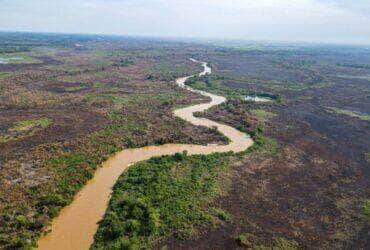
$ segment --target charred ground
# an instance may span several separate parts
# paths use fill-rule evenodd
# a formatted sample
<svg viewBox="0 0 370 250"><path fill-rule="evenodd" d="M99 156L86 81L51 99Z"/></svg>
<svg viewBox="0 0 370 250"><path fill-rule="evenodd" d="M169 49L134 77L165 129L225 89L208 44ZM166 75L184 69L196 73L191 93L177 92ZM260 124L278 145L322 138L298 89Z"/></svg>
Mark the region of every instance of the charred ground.
<svg viewBox="0 0 370 250"><path fill-rule="evenodd" d="M370 135L369 131L370 89L370 52L364 47L322 46L250 46L236 48L132 38L38 34L0 33L0 58L23 58L22 62L0 64L0 249L33 245L42 229L92 176L97 166L111 154L124 148L175 142L190 143L226 143L225 138L214 130L193 126L172 116L172 110L176 107L207 101L202 97L178 88L173 81L176 77L197 73L201 68L189 62L189 57L211 62L214 74L206 77L189 79L188 85L226 96L230 101L199 115L229 124L251 134L259 144L252 150L237 156L228 154L205 157L180 155L151 160L140 164L122 176L114 191L114 198L126 200L139 186L145 190L150 185L127 186L124 181L140 174L145 179L147 174L169 174L162 183L150 182L153 187L161 186L166 204L174 204L172 184L187 185L191 197L178 190L177 203L190 217L178 216L166 206L144 205L164 213L157 216L155 233L142 236L150 246L190 249L221 248L291 247L296 248L365 248L369 243L369 193ZM120 246L140 243L140 235L131 232L125 236L126 228L119 237L123 239ZM104 218L102 222L95 247L105 247L104 225L112 226ZM272 102L258 103L244 101L246 95L271 97ZM117 202L113 198L109 211L121 212ZM202 191L194 190L194 177ZM192 213L194 206L200 213ZM126 188L122 198L121 188ZM179 222L172 228L172 222Z"/></svg>
<svg viewBox="0 0 370 250"><path fill-rule="evenodd" d="M257 51L253 50L232 52L220 50L209 56L215 70L215 76L188 81L190 85L229 96L230 102L207 111L205 116L250 131L256 126L264 126L264 136L272 138L278 143L278 150L271 156L262 152L247 156L236 164L231 164L232 185L227 194L214 202L231 215L232 221L216 229L205 230L199 238L188 244L170 240L169 245L176 248L205 248L210 246L217 248L269 246L276 246L282 238L296 242L300 247L312 249L318 248L365 249L369 244L369 223L364 212L369 196L369 164L370 134L368 117L370 108L369 96L370 86L368 69L357 65L369 65L369 52L365 49L358 51L354 48L295 48L289 51L279 50ZM247 94L254 95L268 94L275 97L275 101L264 103L245 102L242 97ZM363 114L358 116L352 114ZM257 120L251 118L256 116Z"/></svg>

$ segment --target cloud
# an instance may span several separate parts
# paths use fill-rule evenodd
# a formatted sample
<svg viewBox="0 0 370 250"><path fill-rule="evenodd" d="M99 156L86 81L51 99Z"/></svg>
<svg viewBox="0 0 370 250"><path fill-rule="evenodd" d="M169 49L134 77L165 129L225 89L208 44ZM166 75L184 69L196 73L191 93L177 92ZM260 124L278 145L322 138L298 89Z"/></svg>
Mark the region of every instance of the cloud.
<svg viewBox="0 0 370 250"><path fill-rule="evenodd" d="M271 0L162 0L80 0L69 1L57 0L52 1L40 0L2 0L0 7L0 28L10 30L25 30L63 32L144 35L167 36L204 37L280 40L297 41L311 41L353 43L370 43L370 2L363 0L359 0L355 3L344 0L291 0L287 1ZM362 10L369 8L369 13Z"/></svg>
<svg viewBox="0 0 370 250"><path fill-rule="evenodd" d="M349 0L320 0L320 1L333 7L344 9L361 15L369 17L370 15L370 1L366 0L355 0L357 1Z"/></svg>

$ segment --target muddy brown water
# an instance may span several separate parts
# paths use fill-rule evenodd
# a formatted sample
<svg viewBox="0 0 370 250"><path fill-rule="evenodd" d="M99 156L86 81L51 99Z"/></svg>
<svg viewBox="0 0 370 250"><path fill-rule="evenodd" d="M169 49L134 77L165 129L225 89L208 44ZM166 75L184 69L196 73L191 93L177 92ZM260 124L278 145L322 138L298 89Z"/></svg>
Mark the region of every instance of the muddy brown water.
<svg viewBox="0 0 370 250"><path fill-rule="evenodd" d="M205 145L169 144L132 149L126 149L115 154L102 164L102 167L97 170L92 180L89 181L74 198L73 202L62 210L58 217L53 220L49 229L50 233L40 238L38 242L38 249L45 250L89 249L93 241L94 235L98 227L98 223L103 217L111 196L112 188L121 174L132 164L157 156L170 155L180 152L187 151L189 155L196 154L209 154L217 152L240 152L245 150L253 144L253 140L247 135L239 131L232 127L203 118L198 118L193 116L193 112L200 112L226 101L224 97L211 94L203 91L195 90L185 85L185 81L191 76L177 79L176 82L179 86L188 90L202 94L211 98L211 102L192 106L175 110L173 114L195 125L199 125L209 127L215 127L223 134L230 139L229 145L221 145L211 144ZM204 68L200 75L211 74L211 68L205 63L201 63ZM193 58L192 62L197 62Z"/></svg>

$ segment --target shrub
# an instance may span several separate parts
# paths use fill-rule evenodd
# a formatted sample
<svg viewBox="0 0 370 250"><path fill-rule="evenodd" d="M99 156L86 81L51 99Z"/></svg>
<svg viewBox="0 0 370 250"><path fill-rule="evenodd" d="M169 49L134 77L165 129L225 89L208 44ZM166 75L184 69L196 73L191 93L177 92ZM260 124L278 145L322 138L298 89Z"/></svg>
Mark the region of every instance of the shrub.
<svg viewBox="0 0 370 250"><path fill-rule="evenodd" d="M366 200L365 201L363 207L364 214L367 219L368 224L370 224L370 199Z"/></svg>
<svg viewBox="0 0 370 250"><path fill-rule="evenodd" d="M241 246L248 248L252 248L253 246L253 242L250 241L250 238L253 238L251 234L241 234L239 235L235 238L235 239L237 243Z"/></svg>
<svg viewBox="0 0 370 250"><path fill-rule="evenodd" d="M280 238L276 238L273 243L273 249L280 250L293 250L298 249L298 243L293 240L288 240L284 238L278 237Z"/></svg>

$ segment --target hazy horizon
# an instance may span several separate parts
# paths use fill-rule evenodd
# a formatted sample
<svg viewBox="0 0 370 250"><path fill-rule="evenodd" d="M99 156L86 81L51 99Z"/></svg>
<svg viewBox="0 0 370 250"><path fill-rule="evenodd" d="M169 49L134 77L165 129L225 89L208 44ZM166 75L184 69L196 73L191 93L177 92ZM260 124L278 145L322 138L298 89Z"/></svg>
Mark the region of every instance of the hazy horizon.
<svg viewBox="0 0 370 250"><path fill-rule="evenodd" d="M201 2L193 0L109 0L67 1L57 0L52 3L42 0L2 0L0 8L0 31L36 32L82 34L139 36L165 38L178 38L236 40L248 41L326 43L364 45L370 45L370 1L361 0L354 3L347 0L293 0L282 3L275 0L252 1L248 0L205 0Z"/></svg>

